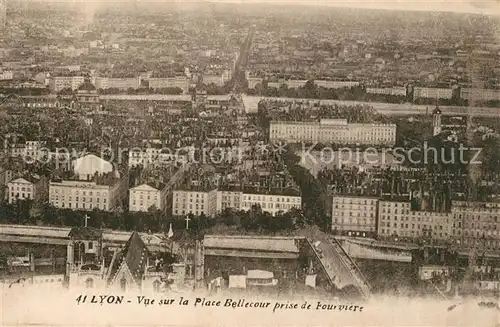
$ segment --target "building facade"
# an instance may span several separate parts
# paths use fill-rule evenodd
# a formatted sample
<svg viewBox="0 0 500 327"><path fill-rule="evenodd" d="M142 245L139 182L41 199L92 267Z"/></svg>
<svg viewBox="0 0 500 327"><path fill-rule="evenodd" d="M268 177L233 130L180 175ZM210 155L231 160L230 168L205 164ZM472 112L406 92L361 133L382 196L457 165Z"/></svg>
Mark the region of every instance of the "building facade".
<svg viewBox="0 0 500 327"><path fill-rule="evenodd" d="M460 91L460 97L464 100L476 100L483 101L500 100L500 90L489 89L473 88L462 88Z"/></svg>
<svg viewBox="0 0 500 327"><path fill-rule="evenodd" d="M241 191L219 190L217 193L217 212L221 212L226 209L241 210L249 211L255 205L259 206L263 212L269 213L273 216L280 212L284 213L290 211L292 208L301 209L301 197L299 196L282 195L274 194L268 194L246 193Z"/></svg>
<svg viewBox="0 0 500 327"><path fill-rule="evenodd" d="M307 82L307 80L296 80L290 79L292 80L282 80L275 82L268 82L268 87L276 88L278 89L283 86L287 86L289 88L299 88L305 86L305 85Z"/></svg>
<svg viewBox="0 0 500 327"><path fill-rule="evenodd" d="M140 77L120 78L97 77L95 80L95 87L98 89L108 89L115 88L121 90L126 90L130 88L134 89L138 89L141 85L141 81Z"/></svg>
<svg viewBox="0 0 500 327"><path fill-rule="evenodd" d="M214 84L218 86L222 86L226 84L231 78L232 74L230 70L224 70L219 73L217 72L212 72L204 73L202 79L203 84L208 85L210 84Z"/></svg>
<svg viewBox="0 0 500 327"><path fill-rule="evenodd" d="M197 216L202 214L209 217L215 216L217 211L217 190L203 190L174 190L173 193L172 215L177 216L191 214Z"/></svg>
<svg viewBox="0 0 500 327"><path fill-rule="evenodd" d="M267 212L274 216L280 212L284 213L292 209L292 208L301 209L301 196L280 195L272 194L263 194L243 193L242 196L241 209L247 211L251 210L254 205L259 205L263 212Z"/></svg>
<svg viewBox="0 0 500 327"><path fill-rule="evenodd" d="M13 72L11 71L2 71L0 74L0 80L4 81L7 80L12 80L13 78Z"/></svg>
<svg viewBox="0 0 500 327"><path fill-rule="evenodd" d="M351 144L382 145L391 146L395 144L396 138L396 124L348 124L347 120L339 119L333 120L322 120L319 122L304 122L272 121L270 124L270 141L285 141L291 143L300 142L333 144Z"/></svg>
<svg viewBox="0 0 500 327"><path fill-rule="evenodd" d="M96 209L106 211L111 211L117 207L125 194L123 194L123 187L124 181L118 181L112 185L103 184L99 184L95 182L62 180L64 181L51 181L49 187L50 198L49 199L50 204L57 208L66 208L74 210L86 210L90 211Z"/></svg>
<svg viewBox="0 0 500 327"><path fill-rule="evenodd" d="M241 210L242 204L243 193L240 191L219 190L217 193L217 212L221 212L226 209Z"/></svg>
<svg viewBox="0 0 500 327"><path fill-rule="evenodd" d="M77 90L80 85L84 83L84 77L82 76L55 76L50 78L49 86L52 91L57 92L61 91L62 89L66 89Z"/></svg>
<svg viewBox="0 0 500 327"><path fill-rule="evenodd" d="M39 178L31 176L24 178L17 178L12 180L7 183L8 194L7 195L7 200L10 204L20 200L41 200L46 199L47 195L47 179L43 177Z"/></svg>
<svg viewBox="0 0 500 327"><path fill-rule="evenodd" d="M254 77L247 77L248 84L248 88L251 89L255 89L256 86L260 84L261 86L263 82L263 80L262 78Z"/></svg>
<svg viewBox="0 0 500 327"><path fill-rule="evenodd" d="M178 77L160 78L150 78L149 81L149 88L154 89L174 88L178 88L182 89L183 93L183 94L187 94L189 89L189 81L187 77L183 76L176 76Z"/></svg>
<svg viewBox="0 0 500 327"><path fill-rule="evenodd" d="M418 99L419 98L442 99L451 99L453 95L453 89L449 88L436 88L418 87L414 87L413 92L413 96L414 100Z"/></svg>
<svg viewBox="0 0 500 327"><path fill-rule="evenodd" d="M341 235L367 237L372 237L376 235L377 227L378 199L371 197L349 196L333 196L332 203L332 230Z"/></svg>
<svg viewBox="0 0 500 327"><path fill-rule="evenodd" d="M156 167L177 162L183 163L188 162L189 156L185 151L178 150L174 153L167 148L163 149L159 148L148 147L143 149L134 149L129 151L128 162L128 167L133 167L142 166L143 168Z"/></svg>
<svg viewBox="0 0 500 327"><path fill-rule="evenodd" d="M26 141L25 150L25 158L29 158L33 160L36 160L40 158L40 152L42 148L45 144L45 142L41 141Z"/></svg>
<svg viewBox="0 0 500 327"><path fill-rule="evenodd" d="M452 215L448 213L431 212L411 210L411 203L408 201L396 201L380 200L379 206L378 235L384 237L393 237L418 238L432 240L438 240L442 241L449 240L452 234Z"/></svg>
<svg viewBox="0 0 500 327"><path fill-rule="evenodd" d="M391 95L392 96L405 96L407 95L407 91L406 87L394 87L390 88L366 88L366 93L371 94Z"/></svg>
<svg viewBox="0 0 500 327"><path fill-rule="evenodd" d="M70 239L67 246L67 262L66 279L70 288L102 289L111 289L115 291L143 291L164 292L166 288L165 282L167 275L162 268L156 265L156 259L151 253L137 232L133 232L123 248L114 251L113 259L108 265L104 259L109 249L104 246L102 231L86 227L76 227L71 230L69 235Z"/></svg>
<svg viewBox="0 0 500 327"><path fill-rule="evenodd" d="M166 206L167 194L167 190L166 185L161 183L157 183L157 185L143 184L134 187L129 190L129 211L136 211L147 212L150 208L154 208L161 211L165 210Z"/></svg>
<svg viewBox="0 0 500 327"><path fill-rule="evenodd" d="M469 248L473 247L485 250L494 250L498 251L500 248L500 203L475 202L457 201L453 201L452 206L452 236L456 243Z"/></svg>
<svg viewBox="0 0 500 327"><path fill-rule="evenodd" d="M326 88L332 89L345 88L349 88L353 87L361 85L360 84L360 83L356 81L341 81L321 80L315 80L314 83L316 86Z"/></svg>

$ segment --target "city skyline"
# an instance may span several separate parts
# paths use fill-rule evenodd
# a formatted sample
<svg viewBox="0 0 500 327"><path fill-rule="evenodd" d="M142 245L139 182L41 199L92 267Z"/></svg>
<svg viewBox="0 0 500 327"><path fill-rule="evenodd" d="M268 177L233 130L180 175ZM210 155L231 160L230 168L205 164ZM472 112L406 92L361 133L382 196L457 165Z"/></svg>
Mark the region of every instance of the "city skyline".
<svg viewBox="0 0 500 327"><path fill-rule="evenodd" d="M500 15L500 1L496 0L443 0L435 2L418 0L347 0L343 1L337 0L317 0L312 2L305 0L126 0L125 2L146 2L178 5L184 3L188 4L205 3L246 4L292 5L321 6L339 8L368 9L375 10L419 11L436 12L447 12L466 13L490 15ZM19 1L50 2L65 3L83 3L92 4L92 7L97 7L101 4L116 2L112 0L102 0L98 1L94 0L16 0Z"/></svg>
<svg viewBox="0 0 500 327"><path fill-rule="evenodd" d="M288 4L335 7L344 8L369 9L408 11L427 11L431 12L435 11L465 13L496 15L500 14L500 1L492 0L475 1L463 0L449 0L433 2L429 1L401 0L348 0L344 1L334 0L318 0L314 1L294 0L212 0L212 2L235 3L252 3Z"/></svg>

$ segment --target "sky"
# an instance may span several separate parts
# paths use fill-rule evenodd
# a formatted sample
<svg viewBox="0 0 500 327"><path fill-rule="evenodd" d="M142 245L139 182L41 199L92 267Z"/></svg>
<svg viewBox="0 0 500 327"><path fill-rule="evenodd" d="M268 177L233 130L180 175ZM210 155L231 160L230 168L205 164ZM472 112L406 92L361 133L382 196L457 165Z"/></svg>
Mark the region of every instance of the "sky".
<svg viewBox="0 0 500 327"><path fill-rule="evenodd" d="M213 2L240 3L249 3L253 2L266 3L276 3L287 4L294 3L298 4L356 8L373 9L389 9L419 11L446 11L466 13L495 14L500 15L500 0L411 0L213 0Z"/></svg>
<svg viewBox="0 0 500 327"><path fill-rule="evenodd" d="M500 0L124 0L126 1L170 3L194 3L205 2L246 4L250 3L273 4L281 4L286 5L294 4L320 6L342 7L368 9L400 10L421 11L440 11L449 12L472 13L494 15L500 15ZM95 5L99 2L108 2L116 0L39 0L37 1L56 2L91 3Z"/></svg>

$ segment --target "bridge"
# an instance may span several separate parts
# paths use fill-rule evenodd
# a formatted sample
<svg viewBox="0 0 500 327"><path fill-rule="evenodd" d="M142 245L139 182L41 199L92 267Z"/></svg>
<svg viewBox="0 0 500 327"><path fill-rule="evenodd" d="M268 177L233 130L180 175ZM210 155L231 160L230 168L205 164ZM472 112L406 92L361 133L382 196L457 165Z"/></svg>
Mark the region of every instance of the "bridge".
<svg viewBox="0 0 500 327"><path fill-rule="evenodd" d="M350 257L357 259L383 260L385 261L402 262L411 263L413 257L411 251L416 249L416 246L404 246L396 244L384 244L383 242L362 240L344 237L336 237L335 239L342 247Z"/></svg>
<svg viewBox="0 0 500 327"><path fill-rule="evenodd" d="M312 228L306 228L300 231L300 235L305 238L316 259L320 264L324 273L326 273L330 280L337 289L343 289L351 284L359 293L363 297L368 297L370 293L370 287L365 277L355 262L342 247L340 243L329 235L314 227Z"/></svg>

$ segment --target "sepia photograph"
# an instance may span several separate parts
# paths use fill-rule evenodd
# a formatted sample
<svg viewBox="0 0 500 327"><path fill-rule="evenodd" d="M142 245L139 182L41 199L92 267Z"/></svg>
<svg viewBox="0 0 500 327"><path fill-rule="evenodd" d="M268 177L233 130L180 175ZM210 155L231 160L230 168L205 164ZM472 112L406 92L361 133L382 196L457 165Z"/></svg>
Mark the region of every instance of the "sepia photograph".
<svg viewBox="0 0 500 327"><path fill-rule="evenodd" d="M261 327L265 326L500 327L500 0L0 0L0 326L141 327Z"/></svg>

